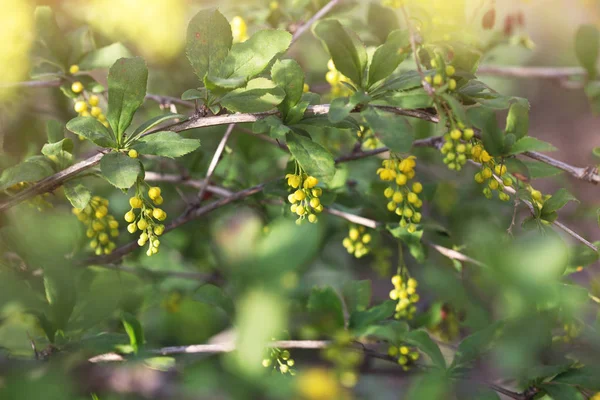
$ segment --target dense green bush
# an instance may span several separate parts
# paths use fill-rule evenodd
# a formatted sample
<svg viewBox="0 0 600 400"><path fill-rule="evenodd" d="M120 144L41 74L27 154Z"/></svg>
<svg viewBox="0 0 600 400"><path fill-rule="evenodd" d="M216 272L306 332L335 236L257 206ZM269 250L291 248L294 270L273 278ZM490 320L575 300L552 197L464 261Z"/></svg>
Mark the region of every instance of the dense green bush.
<svg viewBox="0 0 600 400"><path fill-rule="evenodd" d="M584 88L594 109L598 103L597 59L600 35L593 25L580 26L572 46L582 68L532 70L490 67L490 53L499 48L527 50L533 47L519 9L500 19L493 1L390 1L292 0L185 8L185 1L132 1L43 6L30 10L6 3L15 23L2 29L15 40L15 66L8 68L0 94L6 127L0 184L0 311L0 395L5 399L234 398L348 399L353 398L460 399L586 399L600 391L599 288L577 273L598 261L597 246L563 223L579 201L567 189L573 179L597 185L598 169L573 166L544 154L556 150L551 144L529 135L529 100L502 94L479 79L480 72L551 77ZM30 115L17 105L32 97L52 115ZM553 178L560 189L543 194L538 183L541 178ZM193 15L179 44L176 24ZM593 204L581 205L579 215L594 221ZM17 34L28 27L36 36L29 44ZM31 80L18 75L23 63Z"/></svg>

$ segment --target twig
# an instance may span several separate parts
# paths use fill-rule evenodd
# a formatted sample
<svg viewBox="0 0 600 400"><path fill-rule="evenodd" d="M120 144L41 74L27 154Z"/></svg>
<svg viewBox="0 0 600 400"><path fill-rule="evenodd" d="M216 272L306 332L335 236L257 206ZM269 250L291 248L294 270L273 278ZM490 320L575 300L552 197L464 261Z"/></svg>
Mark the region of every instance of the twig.
<svg viewBox="0 0 600 400"><path fill-rule="evenodd" d="M324 211L329 214L339 217L355 224L364 226L373 229L375 229L386 224L374 220L335 209L329 208L325 208ZM483 263L455 250L444 247L424 240L423 243L434 249L444 256L450 259L470 263L481 267L485 267L487 266Z"/></svg>
<svg viewBox="0 0 600 400"><path fill-rule="evenodd" d="M209 165L206 175L204 183L200 189L197 197L197 201L192 204L199 205L202 201L204 194L206 193L207 187L219 161L226 144L232 132L235 127L235 124L230 124L227 129L217 148Z"/></svg>
<svg viewBox="0 0 600 400"><path fill-rule="evenodd" d="M203 344L183 346L175 346L165 347L154 350L150 350L150 353L159 354L164 356L168 355L185 354L215 354L228 353L234 351L236 347L234 342L229 341L224 343L214 344ZM274 341L267 344L267 347L283 349L293 349L320 350L329 347L333 342L326 340L286 340L282 341ZM397 358L378 352L376 349L370 348L361 342L355 341L350 348L363 353L368 357L382 359L393 363L397 365ZM511 391L493 383L482 382L493 390L504 395L517 400L525 400L529 398L524 394ZM124 361L127 359L119 354L112 352L99 355L88 359L89 362L94 363Z"/></svg>
<svg viewBox="0 0 600 400"><path fill-rule="evenodd" d="M302 34L312 26L315 22L323 17L332 10L331 9L341 2L341 0L331 0L322 8L313 15L307 22L302 25L295 31L293 35L291 44L295 43Z"/></svg>
<svg viewBox="0 0 600 400"><path fill-rule="evenodd" d="M53 79L51 80L38 80L18 82L11 83L7 83L0 85L0 89L23 88L46 88L57 87L61 85L62 81L59 79Z"/></svg>
<svg viewBox="0 0 600 400"><path fill-rule="evenodd" d="M98 164L103 154L98 154L38 182L27 189L11 197L0 204L0 211L6 210L23 201L43 193L51 191L62 185L65 181L81 172ZM194 116L183 122L174 124L161 129L177 132L193 129L235 123L254 122L272 115L277 115L276 110L264 113L250 114L232 114L219 116L203 117ZM582 168L573 166L540 153L534 152L527 152L523 155L555 167L564 171L578 179L596 184L600 182L600 178L595 167ZM400 115L417 118L427 121L437 123L438 119L436 114L427 110L398 108L387 106L376 106L380 109ZM328 114L329 104L310 106L306 111L307 116ZM340 162L347 161L385 152L383 148L372 152L358 153L338 161ZM414 145L437 145L440 139L429 138L422 142L416 141Z"/></svg>
<svg viewBox="0 0 600 400"><path fill-rule="evenodd" d="M235 130L236 132L240 132L249 135L271 144L278 147L283 150L289 153L289 149L287 145L276 140L266 135L254 133L252 130L244 128L238 126Z"/></svg>
<svg viewBox="0 0 600 400"><path fill-rule="evenodd" d="M435 95L435 91L433 87L425 80L425 75L422 68L418 54L415 36L415 33L405 6L402 6L401 9L407 28L409 32L409 37L410 43L418 73L420 74L421 80L422 85L428 94L428 95L433 97Z"/></svg>
<svg viewBox="0 0 600 400"><path fill-rule="evenodd" d="M521 66L505 66L483 65L478 68L476 74L481 75L488 75L508 77L523 78L555 79L558 80L567 79L575 77L579 77L583 78L587 77L587 73L583 68L577 67L543 67Z"/></svg>
<svg viewBox="0 0 600 400"><path fill-rule="evenodd" d="M596 252L598 252L598 248L592 243L575 232L559 221L555 220L551 224L562 230L575 239L584 245ZM527 205L531 213L531 214L535 216L535 210L533 205L528 201L524 199L521 199L522 202ZM509 194L516 195L516 191L513 187L503 186L503 190ZM501 183L502 182L499 177L495 176L496 180L497 180Z"/></svg>
<svg viewBox="0 0 600 400"><path fill-rule="evenodd" d="M192 220L200 217L228 204L235 201L240 200L258 193L264 189L265 183L234 193L230 196L217 200L201 207L195 207L180 216L165 227L165 234L174 229ZM112 264L118 261L139 247L137 240L120 247L108 255L96 256L83 261L82 265Z"/></svg>
<svg viewBox="0 0 600 400"><path fill-rule="evenodd" d="M199 189L205 184L206 180L197 180L188 178L181 175L173 174L162 174L160 173L147 171L145 174L145 180L155 182L164 182L176 184L181 184L197 189ZM223 197L227 197L232 195L233 193L230 191L221 187L212 185L207 185L207 191L218 196Z"/></svg>

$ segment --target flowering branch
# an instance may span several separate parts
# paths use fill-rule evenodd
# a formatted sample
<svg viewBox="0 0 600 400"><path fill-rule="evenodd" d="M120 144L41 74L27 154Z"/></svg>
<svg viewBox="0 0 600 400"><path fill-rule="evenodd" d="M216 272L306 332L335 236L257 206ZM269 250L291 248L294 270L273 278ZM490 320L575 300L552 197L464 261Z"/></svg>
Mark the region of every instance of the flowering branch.
<svg viewBox="0 0 600 400"><path fill-rule="evenodd" d="M21 202L41 194L52 191L59 187L65 182L79 173L98 164L104 154L97 154L89 158L73 165L66 169L44 179L11 197L0 204L0 212L8 209ZM213 126L254 122L273 115L278 115L276 110L260 113L232 114L204 117L195 115L182 122L173 124L161 129L176 132ZM600 183L600 175L595 167L577 167L537 152L524 152L523 155L560 169L578 179L596 184ZM399 115L416 118L435 123L439 121L435 113L427 110L417 109L408 109L386 106L375 106L378 108ZM328 103L309 107L306 112L306 116L327 115L330 107ZM387 151L382 148L371 152L359 153L342 158L340 162L357 159ZM415 146L435 145L439 139L429 138L422 142L416 141Z"/></svg>

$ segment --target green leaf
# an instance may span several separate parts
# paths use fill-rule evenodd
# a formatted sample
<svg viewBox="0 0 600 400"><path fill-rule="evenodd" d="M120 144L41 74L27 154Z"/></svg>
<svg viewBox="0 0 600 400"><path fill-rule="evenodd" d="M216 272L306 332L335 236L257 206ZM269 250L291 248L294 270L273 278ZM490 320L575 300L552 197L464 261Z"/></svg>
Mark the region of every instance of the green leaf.
<svg viewBox="0 0 600 400"><path fill-rule="evenodd" d="M470 121L478 128L482 131L482 138L485 149L493 156L500 155L504 152L504 133L499 129L495 113L493 110L483 107L474 107L467 110L467 115Z"/></svg>
<svg viewBox="0 0 600 400"><path fill-rule="evenodd" d="M117 42L110 45L90 52L84 56L82 60L78 64L81 70L86 71L98 69L103 69L111 67L119 58L127 58L132 56L129 50L121 43Z"/></svg>
<svg viewBox="0 0 600 400"><path fill-rule="evenodd" d="M419 262L424 262L426 257L425 249L422 243L421 244L421 240L423 233L422 229L413 233L408 232L407 228L396 225L388 225L387 228L390 233L395 237L401 240L408 247L409 251L414 258Z"/></svg>
<svg viewBox="0 0 600 400"><path fill-rule="evenodd" d="M60 141L55 143L45 143L41 150L42 154L55 163L58 168L64 168L67 164L71 164L73 157L72 153L73 149L73 144L72 140L68 138L65 138Z"/></svg>
<svg viewBox="0 0 600 400"><path fill-rule="evenodd" d="M187 57L195 73L202 82L206 75L215 71L227 56L233 42L230 24L224 16L216 9L210 10L201 10L193 17L189 24L187 29L186 50Z"/></svg>
<svg viewBox="0 0 600 400"><path fill-rule="evenodd" d="M530 151L537 151L548 152L557 150L553 145L549 143L530 136L525 136L515 142L510 149L510 152L507 154L518 154Z"/></svg>
<svg viewBox="0 0 600 400"><path fill-rule="evenodd" d="M46 130L48 139L48 143L55 143L60 141L64 139L64 131L65 125L60 122L56 120L48 120L46 126Z"/></svg>
<svg viewBox="0 0 600 400"><path fill-rule="evenodd" d="M206 97L206 88L203 88L199 89L189 89L184 92L181 96L182 101L183 100L204 100Z"/></svg>
<svg viewBox="0 0 600 400"><path fill-rule="evenodd" d="M328 286L322 288L316 287L312 289L308 302L308 310L311 314L313 321L318 325L322 332L327 333L334 333L343 328L344 326L344 319L342 303L334 289Z"/></svg>
<svg viewBox="0 0 600 400"><path fill-rule="evenodd" d="M595 80L597 73L596 65L600 46L600 35L596 26L589 24L580 26L576 34L575 41L575 49L576 55L580 63L586 70L590 80Z"/></svg>
<svg viewBox="0 0 600 400"><path fill-rule="evenodd" d="M565 172L555 167L542 162L531 160L522 160L522 162L527 168L529 172L531 179L535 179L554 176L558 175Z"/></svg>
<svg viewBox="0 0 600 400"><path fill-rule="evenodd" d="M596 366L585 366L580 368L575 368L558 375L551 381L554 383L559 383L577 386L594 391L600 391L600 380L598 380L598 376L600 376L600 369Z"/></svg>
<svg viewBox="0 0 600 400"><path fill-rule="evenodd" d="M405 119L397 115L379 110L373 107L369 107L361 113L366 122L376 135L392 152L401 153L405 153L410 151L414 138L413 128Z"/></svg>
<svg viewBox="0 0 600 400"><path fill-rule="evenodd" d="M600 113L600 82L596 81L592 81L585 85L584 90L587 96L591 106L592 111L595 115Z"/></svg>
<svg viewBox="0 0 600 400"><path fill-rule="evenodd" d="M400 108L412 109L419 108L427 108L432 106L433 100L422 87L421 87L410 90L393 92L387 94L377 102L373 102L373 104L379 104L392 106ZM411 83L407 81L405 84Z"/></svg>
<svg viewBox="0 0 600 400"><path fill-rule="evenodd" d="M47 6L40 6L35 9L35 20L38 39L43 43L50 53L49 55L52 57L54 62L64 70L66 67L69 51L69 44L66 38L60 29L58 25L53 12L51 8Z"/></svg>
<svg viewBox="0 0 600 400"><path fill-rule="evenodd" d="M116 61L110 69L108 76L108 109L107 118L119 141L125 131L129 126L137 109L143 104L145 98L148 75L148 70L143 59L139 57L134 58L122 58Z"/></svg>
<svg viewBox="0 0 600 400"><path fill-rule="evenodd" d="M92 194L90 190L82 184L75 180L68 181L63 185L65 195L74 208L84 209L89 203L92 197Z"/></svg>
<svg viewBox="0 0 600 400"><path fill-rule="evenodd" d="M410 45L409 40L409 33L405 30L397 30L390 33L385 43L378 47L373 55L369 68L368 75L368 83L369 87L380 81L389 77L406 57L410 54L406 49Z"/></svg>
<svg viewBox="0 0 600 400"><path fill-rule="evenodd" d="M136 355L145 342L143 330L141 324L137 318L131 314L127 312L123 312L121 319L125 330L129 338L131 347Z"/></svg>
<svg viewBox="0 0 600 400"><path fill-rule="evenodd" d="M75 283L72 275L68 269L53 267L44 269L44 287L47 301L50 306L51 318L54 327L58 330L65 330L75 305L76 301Z"/></svg>
<svg viewBox="0 0 600 400"><path fill-rule="evenodd" d="M265 70L275 57L285 52L290 45L292 36L289 32L278 30L262 30L254 34L251 38L244 42L234 44L226 58L215 73L209 73L208 79L218 85L221 86L215 78L237 81L246 81L258 75Z"/></svg>
<svg viewBox="0 0 600 400"><path fill-rule="evenodd" d="M83 26L67 34L70 48L69 61L69 65L75 64L79 65L81 60L84 55L95 50L96 46L92 30L87 26Z"/></svg>
<svg viewBox="0 0 600 400"><path fill-rule="evenodd" d="M271 116L255 122L253 125L253 131L256 133L268 133L272 137L276 139L284 139L286 134L290 132L290 128L284 124L278 117L274 116Z"/></svg>
<svg viewBox="0 0 600 400"><path fill-rule="evenodd" d="M380 43L385 42L391 32L400 28L396 13L376 2L370 2L367 17L368 27L379 40Z"/></svg>
<svg viewBox="0 0 600 400"><path fill-rule="evenodd" d="M100 169L102 174L107 181L116 187L122 189L129 189L134 184L138 177L142 172L141 164L139 160L130 157L120 152L113 152L103 156L100 162Z"/></svg>
<svg viewBox="0 0 600 400"><path fill-rule="evenodd" d="M96 119L92 117L76 117L68 122L66 126L68 130L89 140L101 147L110 148L116 146L109 129Z"/></svg>
<svg viewBox="0 0 600 400"><path fill-rule="evenodd" d="M54 173L52 166L49 160L42 156L34 156L14 166L3 170L0 176L0 190L4 190L20 182L36 182Z"/></svg>
<svg viewBox="0 0 600 400"><path fill-rule="evenodd" d="M362 280L360 281L349 281L343 286L342 291L343 298L346 305L347 310L351 313L355 311L362 311L366 310L370 303L371 297L371 280Z"/></svg>
<svg viewBox="0 0 600 400"><path fill-rule="evenodd" d="M168 113L170 114L165 114L154 117L142 124L135 130L131 136L132 138L136 138L141 135L145 133L156 126L166 121L179 118L182 119L186 117L181 114L176 114Z"/></svg>
<svg viewBox="0 0 600 400"><path fill-rule="evenodd" d="M548 199L544 203L542 210L542 214L547 214L558 211L563 207L570 201L580 202L577 198L576 198L564 188L561 188Z"/></svg>
<svg viewBox="0 0 600 400"><path fill-rule="evenodd" d="M554 400L583 400L584 398L579 391L575 388L571 386L565 384L543 383L539 388L543 390Z"/></svg>
<svg viewBox="0 0 600 400"><path fill-rule="evenodd" d="M527 136L529 129L529 103L526 99L521 99L521 101L516 102L511 105L509 111L506 122L506 133L511 133L515 135L518 140Z"/></svg>
<svg viewBox="0 0 600 400"><path fill-rule="evenodd" d="M452 363L450 367L451 370L457 370L463 368L469 367L472 362L489 350L492 345L492 343L499 331L500 325L498 324L493 324L493 325L482 330L478 331L463 339L459 345Z"/></svg>
<svg viewBox="0 0 600 400"><path fill-rule="evenodd" d="M350 314L349 328L360 330L371 325L378 323L390 317L394 314L397 302L392 300L388 300L365 311L355 311Z"/></svg>
<svg viewBox="0 0 600 400"><path fill-rule="evenodd" d="M443 99L447 102L451 109L454 118L460 122L464 123L465 125L469 125L469 120L465 111L465 107L453 96L445 93L441 95Z"/></svg>
<svg viewBox="0 0 600 400"><path fill-rule="evenodd" d="M294 60L288 59L290 60L276 61L271 70L272 81L285 91L285 97L278 107L286 121L290 109L296 105L302 98L304 82L304 72L298 63Z"/></svg>
<svg viewBox="0 0 600 400"><path fill-rule="evenodd" d="M291 153L296 159L304 170L310 175L315 177L326 184L332 180L335 174L335 162L333 157L329 151L317 143L310 139L292 132L286 133L286 141Z"/></svg>
<svg viewBox="0 0 600 400"><path fill-rule="evenodd" d="M273 82L265 78L257 78L248 82L246 87L234 90L226 94L221 100L221 105L231 111L238 112L247 112L252 113L268 111L280 104L285 97L285 92Z"/></svg>
<svg viewBox="0 0 600 400"><path fill-rule="evenodd" d="M398 75L394 76L389 79L380 87L375 91L378 92L385 90L396 91L405 91L411 89L421 88L421 82L422 78L418 71L405 71Z"/></svg>
<svg viewBox="0 0 600 400"><path fill-rule="evenodd" d="M347 118L350 114L358 105L367 103L370 101L370 97L365 93L361 91L357 91L349 97L344 97L336 98L331 102L330 109L328 115L330 121L334 123L338 123L342 121Z"/></svg>
<svg viewBox="0 0 600 400"><path fill-rule="evenodd" d="M141 138L131 147L143 155L152 155L173 158L180 157L193 151L200 147L200 140L184 138L175 132L167 131L160 131Z"/></svg>
<svg viewBox="0 0 600 400"><path fill-rule="evenodd" d="M390 343L400 343L402 339L409 331L409 327L407 323L403 321L392 320L386 321L380 325L371 325L359 330L355 329L354 334L359 337L372 337L386 341Z"/></svg>
<svg viewBox="0 0 600 400"><path fill-rule="evenodd" d="M318 21L313 30L315 35L322 41L330 55L337 69L344 75L360 87L363 87L363 77L368 61L367 53L364 45L355 33L347 30L337 20L329 19Z"/></svg>
<svg viewBox="0 0 600 400"><path fill-rule="evenodd" d="M208 284L204 284L194 293L193 298L194 300L212 305L220 308L224 311L231 317L234 313L234 304L231 298L220 288L214 285Z"/></svg>
<svg viewBox="0 0 600 400"><path fill-rule="evenodd" d="M438 346L429 336L426 331L420 330L414 330L402 337L403 341L411 345L417 346L418 348L430 357L434 365L442 369L446 369L446 362Z"/></svg>

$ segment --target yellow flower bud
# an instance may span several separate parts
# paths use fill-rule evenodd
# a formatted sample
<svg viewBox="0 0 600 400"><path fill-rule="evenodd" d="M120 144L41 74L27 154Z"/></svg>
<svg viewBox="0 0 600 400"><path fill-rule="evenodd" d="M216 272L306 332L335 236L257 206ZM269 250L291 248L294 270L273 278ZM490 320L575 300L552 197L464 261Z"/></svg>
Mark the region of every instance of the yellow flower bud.
<svg viewBox="0 0 600 400"><path fill-rule="evenodd" d="M84 89L84 87L82 83L78 81L77 81L72 84L71 89L74 93L81 93Z"/></svg>

